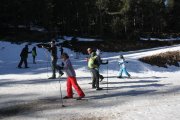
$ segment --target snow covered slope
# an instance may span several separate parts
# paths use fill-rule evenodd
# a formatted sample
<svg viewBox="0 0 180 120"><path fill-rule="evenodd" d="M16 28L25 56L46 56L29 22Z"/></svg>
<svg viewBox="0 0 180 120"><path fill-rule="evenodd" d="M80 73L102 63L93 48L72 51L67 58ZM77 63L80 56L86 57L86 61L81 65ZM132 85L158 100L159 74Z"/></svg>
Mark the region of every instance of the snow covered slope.
<svg viewBox="0 0 180 120"><path fill-rule="evenodd" d="M69 100L64 100L63 103L66 107L62 107L62 104L60 94L60 83L61 83L63 97L66 95L66 76L63 76L59 84L59 79L51 80L47 79L51 74L49 53L44 49L37 48L37 64L32 64L32 57L30 53L28 60L30 69L16 69L17 65L20 59L19 55L25 44L19 45L13 44L6 42L0 42L0 119L7 120L35 120L33 119L42 120L92 120L146 120L144 119L152 120L180 120L180 102L179 104L180 97L180 68L173 66L169 66L169 68L161 68L140 62L137 60L141 57L168 51L180 50L180 45L143 50L126 52L110 53L102 53L102 58L110 60L108 65L102 65L99 72L106 77L99 85L105 90L97 91L91 88L91 81L90 74L87 68L86 55L80 55L80 59L75 59L77 54L68 49L64 49L69 55L77 74L77 79L79 84L86 94L85 100L77 101L73 99ZM121 53L128 62L127 68L133 79L124 78L126 79L120 79L116 78L119 69L117 59ZM35 44L29 46L30 52ZM74 96L78 96L74 90ZM60 58L57 62L61 63Z"/></svg>

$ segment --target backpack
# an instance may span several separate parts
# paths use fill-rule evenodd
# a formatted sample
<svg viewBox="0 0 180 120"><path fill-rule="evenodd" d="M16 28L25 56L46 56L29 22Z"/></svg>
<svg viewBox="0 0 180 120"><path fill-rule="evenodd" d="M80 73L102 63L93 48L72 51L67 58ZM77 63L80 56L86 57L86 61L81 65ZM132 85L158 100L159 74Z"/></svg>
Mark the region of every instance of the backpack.
<svg viewBox="0 0 180 120"><path fill-rule="evenodd" d="M95 54L95 56L89 58L88 63L88 67L91 68L98 68L99 66L98 58Z"/></svg>
<svg viewBox="0 0 180 120"><path fill-rule="evenodd" d="M97 56L95 60L94 59L94 64L98 66L99 67L101 63L101 59L100 56Z"/></svg>

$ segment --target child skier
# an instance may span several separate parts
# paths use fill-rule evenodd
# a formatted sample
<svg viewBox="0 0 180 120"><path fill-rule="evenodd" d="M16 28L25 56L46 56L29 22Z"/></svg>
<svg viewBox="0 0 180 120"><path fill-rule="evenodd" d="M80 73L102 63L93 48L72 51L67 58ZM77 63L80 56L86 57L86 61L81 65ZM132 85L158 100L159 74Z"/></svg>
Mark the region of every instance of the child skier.
<svg viewBox="0 0 180 120"><path fill-rule="evenodd" d="M61 68L64 70L65 70L67 77L67 96L66 96L62 99L66 99L73 98L73 94L72 87L72 85L77 92L79 96L77 99L78 100L82 99L85 95L81 88L79 86L76 79L76 74L69 58L69 57L67 53L62 53L61 58L62 58L64 63L64 67Z"/></svg>
<svg viewBox="0 0 180 120"><path fill-rule="evenodd" d="M37 64L36 63L35 59L37 55L36 48L37 47L33 47L32 51L33 63L33 64Z"/></svg>
<svg viewBox="0 0 180 120"><path fill-rule="evenodd" d="M120 67L119 74L120 75L116 78L122 78L122 73L124 72L129 78L130 76L131 75L127 72L126 68L125 63L127 63L124 58L122 54L121 56L120 54L118 62Z"/></svg>

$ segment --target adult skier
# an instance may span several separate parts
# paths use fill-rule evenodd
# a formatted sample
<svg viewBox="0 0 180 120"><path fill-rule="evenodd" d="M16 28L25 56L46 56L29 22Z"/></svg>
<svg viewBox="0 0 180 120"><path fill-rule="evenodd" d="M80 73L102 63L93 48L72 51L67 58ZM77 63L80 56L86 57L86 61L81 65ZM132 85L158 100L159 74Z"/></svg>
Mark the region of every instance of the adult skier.
<svg viewBox="0 0 180 120"><path fill-rule="evenodd" d="M55 40L52 40L49 47L45 46L41 46L43 47L47 49L48 49L48 50L51 54L51 58L52 72L52 77L48 78L49 79L56 79L56 70L58 67L57 66L57 58L58 60L57 55L57 48L55 42ZM59 71L59 75L62 76L64 73L59 69L58 68Z"/></svg>
<svg viewBox="0 0 180 120"><path fill-rule="evenodd" d="M122 78L122 74L125 73L129 78L131 76L128 72L126 68L125 63L127 63L124 58L122 54L121 56L120 54L118 62L120 67L119 69L119 73L118 78Z"/></svg>
<svg viewBox="0 0 180 120"><path fill-rule="evenodd" d="M84 93L78 84L76 78L76 74L69 58L68 54L66 53L62 53L61 57L64 63L64 66L60 68L66 71L65 72L67 76L67 96L64 97L64 99L68 99L73 98L73 94L72 85L74 88L77 92L79 96L77 99L78 100L83 99L81 98L85 97L85 94Z"/></svg>
<svg viewBox="0 0 180 120"><path fill-rule="evenodd" d="M98 49L97 48L96 52L98 63L97 61L98 64L98 68L100 68L101 63L103 65L108 64L108 60L106 61L102 60L100 54L101 56L101 51ZM99 74L100 82L104 79L103 75Z"/></svg>
<svg viewBox="0 0 180 120"><path fill-rule="evenodd" d="M90 56L89 57L87 61L88 61L88 67L90 70L92 74L92 88L96 88L96 90L101 90L103 89L99 87L99 66L98 68L99 65L96 53L91 49L93 48L88 48L87 51Z"/></svg>
<svg viewBox="0 0 180 120"><path fill-rule="evenodd" d="M27 61L28 55L28 53L32 53L28 51L29 49L28 50L28 45L25 45L25 46L22 50L20 54L21 59L18 65L18 68L22 68L22 65L24 62L25 68L29 68L28 65Z"/></svg>

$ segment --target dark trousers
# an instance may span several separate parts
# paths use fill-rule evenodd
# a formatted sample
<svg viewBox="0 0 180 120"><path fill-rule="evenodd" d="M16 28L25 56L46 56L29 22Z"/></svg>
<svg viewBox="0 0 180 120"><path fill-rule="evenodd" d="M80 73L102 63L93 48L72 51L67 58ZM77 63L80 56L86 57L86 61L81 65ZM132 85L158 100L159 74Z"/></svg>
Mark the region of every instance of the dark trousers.
<svg viewBox="0 0 180 120"><path fill-rule="evenodd" d="M27 64L27 58L22 58L21 56L21 59L18 65L18 67L21 67L24 62L25 68L28 67Z"/></svg>
<svg viewBox="0 0 180 120"><path fill-rule="evenodd" d="M91 68L90 70L92 74L92 88L96 88L94 87L99 88L99 73L98 69Z"/></svg>
<svg viewBox="0 0 180 120"><path fill-rule="evenodd" d="M56 69L57 63L57 59L52 59L52 63L51 61L52 67L52 77L56 77Z"/></svg>
<svg viewBox="0 0 180 120"><path fill-rule="evenodd" d="M33 64L37 63L35 61L36 56L33 56Z"/></svg>
<svg viewBox="0 0 180 120"><path fill-rule="evenodd" d="M58 74L62 74L61 75L65 73L62 72L62 68L58 65L56 65L56 70L60 73Z"/></svg>

